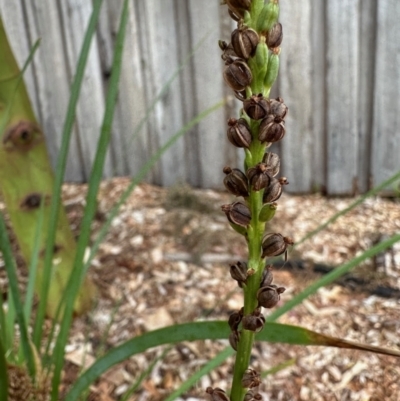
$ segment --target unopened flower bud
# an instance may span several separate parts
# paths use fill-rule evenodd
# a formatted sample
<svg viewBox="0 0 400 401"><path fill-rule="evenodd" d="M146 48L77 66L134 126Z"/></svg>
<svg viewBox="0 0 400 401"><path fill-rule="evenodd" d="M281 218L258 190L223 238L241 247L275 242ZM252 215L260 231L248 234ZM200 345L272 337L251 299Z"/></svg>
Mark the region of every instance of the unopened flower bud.
<svg viewBox="0 0 400 401"><path fill-rule="evenodd" d="M271 234L267 234L263 237L262 242L262 258L269 256L277 256L282 254L286 252L288 245L293 245L294 243L292 239L287 237L283 237L280 233L272 233Z"/></svg>
<svg viewBox="0 0 400 401"><path fill-rule="evenodd" d="M254 55L256 50L257 45L259 41L259 37L256 31L250 28L244 27L236 29L232 32L231 38L231 42L234 50L237 55L242 58L246 60Z"/></svg>
<svg viewBox="0 0 400 401"><path fill-rule="evenodd" d="M248 206L240 202L233 202L235 203L222 205L221 209L224 211L229 221L234 224L244 227L246 227L250 224L251 218L251 214L250 210Z"/></svg>
<svg viewBox="0 0 400 401"><path fill-rule="evenodd" d="M255 167L252 167L248 169L246 173L249 180L250 185L252 186L253 190L258 191L269 186L272 178L268 173L267 167L266 164L262 163L258 163Z"/></svg>
<svg viewBox="0 0 400 401"><path fill-rule="evenodd" d="M259 126L258 139L263 143L267 142L271 143L276 142L280 140L284 137L286 131L283 119L279 117L275 117L271 114L264 118Z"/></svg>
<svg viewBox="0 0 400 401"><path fill-rule="evenodd" d="M228 128L227 132L228 140L235 146L241 148L249 148L251 143L252 139L250 128L246 120L242 118L238 120L232 118L228 120Z"/></svg>
<svg viewBox="0 0 400 401"><path fill-rule="evenodd" d="M254 120L258 120L262 119L268 115L270 111L269 103L267 99L260 94L256 95L252 95L249 99L244 100L243 107L247 115Z"/></svg>
<svg viewBox="0 0 400 401"><path fill-rule="evenodd" d="M276 306L280 299L280 294L284 292L286 288L282 287L278 287L273 285L268 285L263 287L262 287L258 290L257 294L257 298L259 305L265 308L271 308L275 306Z"/></svg>
<svg viewBox="0 0 400 401"><path fill-rule="evenodd" d="M248 181L247 177L241 170L237 169L232 169L227 166L222 170L226 175L223 182L227 190L234 195L239 196L247 197L249 195L248 190Z"/></svg>
<svg viewBox="0 0 400 401"><path fill-rule="evenodd" d="M266 163L268 173L273 177L274 177L279 173L280 165L280 159L279 157L276 153L268 152L264 154L262 161L265 165Z"/></svg>
<svg viewBox="0 0 400 401"><path fill-rule="evenodd" d="M272 202L272 203L265 204L261 209L259 215L259 220L262 222L267 222L271 220L275 215L277 208L277 204L276 202Z"/></svg>
<svg viewBox="0 0 400 401"><path fill-rule="evenodd" d="M271 48L270 49L279 47L282 42L283 36L283 32L281 23L275 23L272 28L268 31L267 42L268 48Z"/></svg>
<svg viewBox="0 0 400 401"><path fill-rule="evenodd" d="M259 386L261 382L261 378L259 373L258 373L253 369L248 368L244 373L242 379L242 386L245 388L252 388L257 387Z"/></svg>
<svg viewBox="0 0 400 401"><path fill-rule="evenodd" d="M241 91L245 89L251 83L252 79L252 74L250 69L244 60L239 59L235 59L231 57L226 60L226 65L223 72L223 76L225 81L233 90L237 91Z"/></svg>
<svg viewBox="0 0 400 401"><path fill-rule="evenodd" d="M267 88L271 88L277 78L279 70L280 62L279 58L280 50L281 49L277 48L272 51L272 52L269 57L267 71L264 78L264 86Z"/></svg>
<svg viewBox="0 0 400 401"><path fill-rule="evenodd" d="M258 17L257 22L257 31L260 32L265 33L269 31L277 21L279 14L279 6L278 2L270 1L265 4Z"/></svg>
<svg viewBox="0 0 400 401"><path fill-rule="evenodd" d="M211 400L214 401L230 401L228 396L226 395L225 391L220 388L214 388L208 387L206 390L207 393L211 396Z"/></svg>

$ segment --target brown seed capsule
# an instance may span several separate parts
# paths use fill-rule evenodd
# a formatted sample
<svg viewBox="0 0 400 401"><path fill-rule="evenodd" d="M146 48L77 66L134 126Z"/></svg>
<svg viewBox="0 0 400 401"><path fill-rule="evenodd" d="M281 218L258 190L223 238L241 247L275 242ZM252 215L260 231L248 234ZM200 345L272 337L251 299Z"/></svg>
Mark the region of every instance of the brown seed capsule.
<svg viewBox="0 0 400 401"><path fill-rule="evenodd" d="M241 322L243 315L243 307L242 309L238 311L233 313L229 316L228 323L232 331L237 331L238 329L238 327Z"/></svg>
<svg viewBox="0 0 400 401"><path fill-rule="evenodd" d="M221 58L225 61L229 59L233 59L238 58L237 54L235 52L231 43L228 44L224 41L221 40L218 42L219 46L223 52L221 56Z"/></svg>
<svg viewBox="0 0 400 401"><path fill-rule="evenodd" d="M244 263L238 262L235 264L230 266L230 273L232 278L237 281L240 287L246 282L248 275L248 269L246 264Z"/></svg>
<svg viewBox="0 0 400 401"><path fill-rule="evenodd" d="M238 196L249 197L248 188L248 181L247 177L241 170L237 169L232 169L227 166L222 170L226 175L223 181L225 186L228 191L234 195Z"/></svg>
<svg viewBox="0 0 400 401"><path fill-rule="evenodd" d="M251 83L252 79L252 74L250 69L244 60L240 59L236 59L229 57L226 61L226 65L223 72L223 76L225 81L233 90L237 91L241 91L245 89Z"/></svg>
<svg viewBox="0 0 400 401"><path fill-rule="evenodd" d="M214 401L230 401L228 396L226 395L225 391L220 388L214 388L208 387L206 390L207 393L211 396L211 400Z"/></svg>
<svg viewBox="0 0 400 401"><path fill-rule="evenodd" d="M268 100L260 94L256 95L253 95L249 98L244 100L243 107L247 115L254 120L258 120L262 119L267 116L270 112L270 108Z"/></svg>
<svg viewBox="0 0 400 401"><path fill-rule="evenodd" d="M262 162L266 164L268 173L273 177L274 177L279 173L280 165L280 160L279 156L275 153L270 152L266 152L263 157Z"/></svg>
<svg viewBox="0 0 400 401"><path fill-rule="evenodd" d="M247 60L255 54L256 48L259 41L259 37L256 31L250 28L244 27L236 29L232 32L231 38L231 42L234 50L237 55L242 58Z"/></svg>
<svg viewBox="0 0 400 401"><path fill-rule="evenodd" d="M226 3L228 7L230 12L229 13L231 16L235 21L239 21L239 19L244 17L245 10L249 10L251 4L251 0L226 0Z"/></svg>
<svg viewBox="0 0 400 401"><path fill-rule="evenodd" d="M250 390L245 394L244 401L262 401L263 397L258 393L254 390Z"/></svg>
<svg viewBox="0 0 400 401"><path fill-rule="evenodd" d="M282 42L283 36L283 32L281 23L275 23L273 27L268 31L267 39L266 41L268 48L272 49L278 47L279 47Z"/></svg>
<svg viewBox="0 0 400 401"><path fill-rule="evenodd" d="M241 119L237 120L233 118L228 120L228 128L227 132L228 140L235 146L241 148L249 148L252 140L252 137L249 125L245 119Z"/></svg>
<svg viewBox="0 0 400 401"><path fill-rule="evenodd" d="M234 91L234 94L235 96L238 100L243 102L246 98L246 92L245 90L243 91Z"/></svg>
<svg viewBox="0 0 400 401"><path fill-rule="evenodd" d="M271 234L267 234L263 237L262 242L262 258L269 256L277 256L282 254L286 252L288 245L293 245L294 243L292 239L287 237L283 237L280 233L272 233ZM285 258L286 260L286 255Z"/></svg>
<svg viewBox="0 0 400 401"><path fill-rule="evenodd" d="M245 388L252 388L257 387L259 386L261 382L261 378L259 373L258 373L253 369L248 368L244 373L242 379L242 386Z"/></svg>
<svg viewBox="0 0 400 401"><path fill-rule="evenodd" d="M259 125L258 139L263 143L267 142L271 143L276 142L280 140L284 137L286 131L285 127L284 122L280 117L275 117L271 114L264 118L261 122L260 127Z"/></svg>
<svg viewBox="0 0 400 401"><path fill-rule="evenodd" d="M284 292L286 288L282 287L278 287L274 285L268 285L263 287L262 287L258 290L257 294L257 298L259 305L265 308L271 308L275 306L279 302L280 298L280 294Z"/></svg>
<svg viewBox="0 0 400 401"><path fill-rule="evenodd" d="M266 286L271 285L273 281L272 266L273 265L266 265L264 269L262 275L260 284L260 288Z"/></svg>
<svg viewBox="0 0 400 401"><path fill-rule="evenodd" d="M232 331L229 336L229 342L232 348L236 351L237 351L237 347L240 339L240 332L236 331Z"/></svg>
<svg viewBox="0 0 400 401"><path fill-rule="evenodd" d="M288 108L284 103L283 99L279 97L278 98L270 100L270 114L274 115L275 117L279 117L282 119L284 119L287 113L288 109Z"/></svg>
<svg viewBox="0 0 400 401"><path fill-rule="evenodd" d="M253 190L258 191L269 186L272 178L268 173L267 167L266 164L262 163L258 163L255 167L252 167L248 169L246 173L249 180L250 185L252 186Z"/></svg>
<svg viewBox="0 0 400 401"><path fill-rule="evenodd" d="M240 202L235 202L231 204L226 204L221 206L222 211L224 211L229 221L232 223L243 227L247 227L250 223L251 219L251 214L250 210L247 205Z"/></svg>
<svg viewBox="0 0 400 401"><path fill-rule="evenodd" d="M265 323L265 319L261 312L260 308L258 308L250 315L245 315L242 319L242 328L250 331L259 332L263 329Z"/></svg>
<svg viewBox="0 0 400 401"><path fill-rule="evenodd" d="M266 188L265 189L263 196L263 203L270 203L275 201L279 199L282 193L282 186L288 184L286 177L280 177L279 179L273 178L271 180L270 185Z"/></svg>

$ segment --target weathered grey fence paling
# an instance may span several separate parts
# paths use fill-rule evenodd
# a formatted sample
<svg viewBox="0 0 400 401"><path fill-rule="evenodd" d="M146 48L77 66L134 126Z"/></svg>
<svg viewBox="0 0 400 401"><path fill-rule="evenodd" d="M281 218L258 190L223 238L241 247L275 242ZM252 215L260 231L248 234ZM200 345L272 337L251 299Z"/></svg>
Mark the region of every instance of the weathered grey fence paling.
<svg viewBox="0 0 400 401"><path fill-rule="evenodd" d="M329 194L343 195L366 191L371 185L378 184L400 169L400 67L400 2L396 0L342 0L338 1L300 0L295 1L281 0L281 20L284 30L279 81L273 92L282 96L289 107L286 138L277 149L282 156L282 174L289 178L288 191L303 194L322 188ZM241 166L241 153L233 153L226 140L226 120L237 110L231 93L227 92L222 82L222 62L217 42L219 38L229 41L227 26L230 22L219 0L131 0L130 17L117 110L114 120L111 146L105 169L105 176L134 175L154 151L196 115L225 97L228 101L225 110L220 109L204 120L169 150L147 179L163 186L185 181L195 186L221 188L223 165ZM45 130L52 159L56 160L69 94L69 89L92 6L89 0L0 0L0 8L10 40L21 66L37 38L42 37L41 47L26 75L26 81L37 115ZM122 0L105 0L96 39L92 45L78 108L66 177L70 181L85 181L89 175L104 108L104 95L111 66L114 42ZM155 106L139 132L137 128L156 97L186 58L201 41L203 41ZM225 160L220 159L221 149L225 149Z"/></svg>

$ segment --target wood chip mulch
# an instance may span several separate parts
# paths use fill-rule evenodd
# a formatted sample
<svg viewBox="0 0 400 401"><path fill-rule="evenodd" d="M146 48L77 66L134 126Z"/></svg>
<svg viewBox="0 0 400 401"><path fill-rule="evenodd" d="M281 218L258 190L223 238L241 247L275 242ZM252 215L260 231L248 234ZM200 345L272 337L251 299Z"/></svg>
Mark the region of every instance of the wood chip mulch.
<svg viewBox="0 0 400 401"><path fill-rule="evenodd" d="M219 206L232 201L232 197L225 193L209 190L194 190L186 186L179 186L168 189L142 184L135 189L116 217L93 262L90 274L100 290L96 308L87 316L75 320L66 353L66 369L63 385L66 389L84 367L88 366L106 351L133 337L167 325L206 319L227 319L230 313L242 307L242 292L229 276L229 263L247 259L245 241L230 228ZM291 346L283 344L258 343L253 351L252 367L262 372L286 363L279 371L264 378L259 390L265 401L297 400L330 401L400 400L400 361L394 357L333 348ZM364 290L333 284L319 291L278 321L301 326L321 333L363 343L400 350L400 299L372 296L367 286ZM319 277L313 270L313 264L338 266L400 230L400 205L398 200L374 198L368 200L289 253L289 259L303 260L308 268L302 271L279 268L274 270L274 283L287 288L279 304L284 303ZM163 346L133 357L113 368L92 385L88 401L117 401L129 390L151 364L155 363L128 401L164 401L178 386L228 345L228 340L179 343L169 349ZM284 195L279 201L278 210L270 230L298 240L354 200L349 198L331 199L319 195L297 196ZM395 244L392 248L356 268L353 274L369 284L400 288L400 244ZM232 372L233 358L229 358L225 363L204 377L180 399L193 401L209 399L204 390L209 386L229 389ZM105 222L106 215L130 182L125 177L102 182L92 240ZM64 185L64 201L74 234L78 235L86 191L86 185Z"/></svg>

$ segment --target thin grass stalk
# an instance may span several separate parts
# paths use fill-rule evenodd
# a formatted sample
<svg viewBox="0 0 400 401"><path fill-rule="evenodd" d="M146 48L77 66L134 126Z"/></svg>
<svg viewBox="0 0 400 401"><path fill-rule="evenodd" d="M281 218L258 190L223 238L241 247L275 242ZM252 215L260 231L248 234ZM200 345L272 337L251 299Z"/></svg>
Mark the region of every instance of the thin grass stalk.
<svg viewBox="0 0 400 401"><path fill-rule="evenodd" d="M29 265L29 278L27 287L26 291L24 307L25 318L27 322L30 322L31 315L34 295L34 290L36 279L39 258L40 246L40 234L43 230L44 214L44 203L41 203L37 225L36 230L35 238L33 246L32 258Z"/></svg>
<svg viewBox="0 0 400 401"><path fill-rule="evenodd" d="M110 137L112 123L117 97L119 81L122 64L123 47L128 19L128 0L124 0L117 37L108 93L106 99L106 105L101 132L91 174L81 230L79 238L75 260L75 265L68 284L68 290L65 300L65 307L60 332L57 338L54 353L54 373L52 384L51 399L55 401L57 400L66 344L68 340L68 335L72 319L73 308L73 304L85 276L86 271L83 267L83 260L86 247L90 238L91 224L96 210L98 189L101 181L103 168Z"/></svg>
<svg viewBox="0 0 400 401"><path fill-rule="evenodd" d="M16 311L16 316L20 332L21 343L24 356L30 376L35 379L36 367L34 357L30 342L27 323L25 317L21 295L18 286L18 281L15 264L10 243L8 237L5 223L2 215L0 213L0 250L3 255L12 301L14 303Z"/></svg>
<svg viewBox="0 0 400 401"><path fill-rule="evenodd" d="M64 178L70 141L75 118L76 108L81 88L86 64L90 49L91 41L96 30L97 22L99 18L102 0L95 0L93 3L93 9L78 61L77 70L71 88L71 94L67 110L66 117L63 129L62 140L57 163L53 193L50 208L50 218L49 222L47 244L45 253L44 276L40 297L40 301L37 313L33 337L34 344L39 348L42 337L46 308L51 280L52 261L59 211L60 207L61 191Z"/></svg>
<svg viewBox="0 0 400 401"><path fill-rule="evenodd" d="M364 194L361 195L347 207L337 213L320 225L315 229L306 234L303 238L296 242L295 247L301 244L314 236L334 222L340 217L344 215L356 207L361 204L368 198L376 195L390 185L400 180L400 171L397 172L377 186L373 188Z"/></svg>
<svg viewBox="0 0 400 401"><path fill-rule="evenodd" d="M380 243L366 251L361 255L351 260L347 263L339 267L311 285L313 287L311 291L308 290L309 287L299 294L287 302L281 307L272 313L266 318L266 322L274 322L282 316L299 305L308 297L323 287L333 283L336 280L353 269L355 267L366 260L371 258L392 246L396 242L400 241L400 233ZM198 381L203 376L209 373L218 366L222 364L228 357L234 354L234 350L230 347L226 347L223 351L207 363L201 370L202 374L196 377ZM188 378L180 387L188 388L188 384L194 384L192 378ZM224 353L225 357L222 359L220 356ZM172 401L173 398L165 400Z"/></svg>
<svg viewBox="0 0 400 401"><path fill-rule="evenodd" d="M169 352L173 347L169 346L156 358L154 358L150 364L139 376L135 382L129 389L129 390L125 392L121 399L118 401L128 401L128 400L133 393L140 387L146 377L148 377L151 372L156 364L161 360L163 360Z"/></svg>
<svg viewBox="0 0 400 401"><path fill-rule="evenodd" d="M400 241L400 234L396 234L374 246L341 266L336 268L320 279L309 285L307 288L270 314L266 319L267 322L273 322L299 304L311 295L317 292L321 288L330 284L366 260L371 258L389 248L399 241Z"/></svg>

